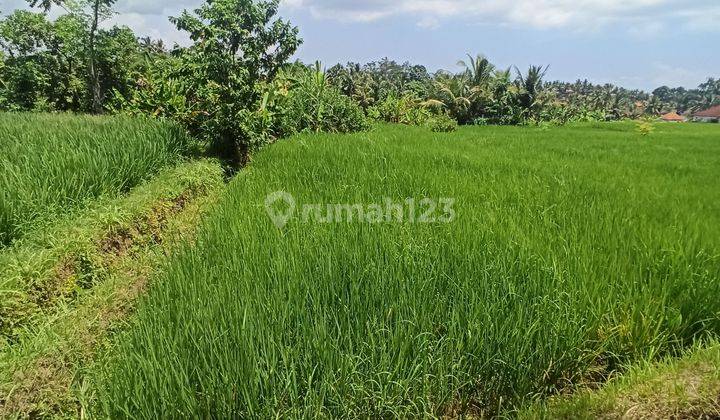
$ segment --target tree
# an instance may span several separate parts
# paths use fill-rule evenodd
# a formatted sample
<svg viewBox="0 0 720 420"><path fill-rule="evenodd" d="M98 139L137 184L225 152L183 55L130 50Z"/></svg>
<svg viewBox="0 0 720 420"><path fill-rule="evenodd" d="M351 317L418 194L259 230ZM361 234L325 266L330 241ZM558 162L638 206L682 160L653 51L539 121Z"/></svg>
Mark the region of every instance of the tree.
<svg viewBox="0 0 720 420"><path fill-rule="evenodd" d="M472 104L471 97L472 93L466 79L465 74L457 75L444 72L437 72L435 84L435 91L432 98L426 102L427 105L444 107L450 114L454 118L461 124L467 124L472 122L471 108Z"/></svg>
<svg viewBox="0 0 720 420"><path fill-rule="evenodd" d="M51 52L58 65L58 77L53 78L56 91L52 100L58 109L79 111L88 109L88 100L87 59L85 45L87 36L84 22L73 14L66 14L57 18L54 23L54 34Z"/></svg>
<svg viewBox="0 0 720 420"><path fill-rule="evenodd" d="M195 134L208 140L214 151L229 162L236 166L246 163L251 150L268 140L265 133L255 127L252 112L259 107L263 95L262 84L271 82L281 68L301 44L297 29L288 22L275 18L280 0L259 1L255 0L206 0L206 2L192 13L186 10L178 17L170 18L178 29L187 32L194 44L181 53L182 66L176 73L168 76L182 80L186 90L185 94L193 113L186 124Z"/></svg>
<svg viewBox="0 0 720 420"><path fill-rule="evenodd" d="M117 0L80 0L76 2L69 2L65 0L27 0L32 7L39 7L47 11L51 9L53 5L60 6L82 20L87 28L87 39L88 77L91 90L91 100L93 113L101 113L103 109L103 93L101 87L101 75L98 66L97 40L99 29L99 25L113 15L112 7Z"/></svg>
<svg viewBox="0 0 720 420"><path fill-rule="evenodd" d="M100 78L100 73L98 67L98 59L96 45L99 23L103 20L107 19L112 13L111 7L118 0L86 0L90 8L90 13L89 17L90 27L88 42L89 56L89 69L91 81L92 95L92 107L94 112L98 113L102 112L103 105L103 96L101 91Z"/></svg>
<svg viewBox="0 0 720 420"><path fill-rule="evenodd" d="M466 69L462 77L467 86L469 94L468 98L470 103L469 112L469 118L473 120L484 117L492 100L491 83L496 75L496 68L488 59L483 56L478 54L475 58L468 54L469 62L459 61L459 65Z"/></svg>
<svg viewBox="0 0 720 420"><path fill-rule="evenodd" d="M469 62L461 61L457 62L461 67L465 68L465 73L471 87L483 87L488 85L492 79L495 71L495 66L485 57L481 55L478 55L474 58L468 53Z"/></svg>
<svg viewBox="0 0 720 420"><path fill-rule="evenodd" d="M0 22L0 47L8 54L10 58L25 57L36 53L47 46L51 37L52 25L43 14L22 10L16 10Z"/></svg>
<svg viewBox="0 0 720 420"><path fill-rule="evenodd" d="M547 71L549 66L544 67L540 66L531 66L525 75L522 74L517 67L515 68L517 76L516 83L520 91L519 99L521 107L529 113L532 113L533 109L538 105L539 94L543 88L543 80Z"/></svg>
<svg viewBox="0 0 720 420"><path fill-rule="evenodd" d="M0 22L0 47L7 55L1 78L5 89L5 107L12 109L25 110L34 109L44 102L47 90L51 83L49 69L53 68L52 58L47 51L53 36L52 25L43 14L21 10L17 10Z"/></svg>

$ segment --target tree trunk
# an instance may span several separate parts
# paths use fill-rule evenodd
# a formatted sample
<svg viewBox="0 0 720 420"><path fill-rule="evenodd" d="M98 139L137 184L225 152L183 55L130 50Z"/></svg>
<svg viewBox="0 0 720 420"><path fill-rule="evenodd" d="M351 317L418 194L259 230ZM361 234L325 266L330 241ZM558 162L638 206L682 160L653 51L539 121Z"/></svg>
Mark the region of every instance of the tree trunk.
<svg viewBox="0 0 720 420"><path fill-rule="evenodd" d="M93 4L93 18L90 32L89 47L89 61L90 81L92 96L92 111L97 114L101 113L103 109L100 82L100 76L97 67L97 63L95 43L99 20L99 11L101 3L101 0L95 0Z"/></svg>

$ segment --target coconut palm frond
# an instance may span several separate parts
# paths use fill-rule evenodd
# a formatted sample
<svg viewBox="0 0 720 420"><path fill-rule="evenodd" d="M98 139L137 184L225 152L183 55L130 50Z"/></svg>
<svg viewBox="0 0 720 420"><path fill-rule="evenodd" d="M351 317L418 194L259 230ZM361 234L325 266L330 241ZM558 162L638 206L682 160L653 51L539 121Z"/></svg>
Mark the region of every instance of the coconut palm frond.
<svg viewBox="0 0 720 420"><path fill-rule="evenodd" d="M427 108L446 108L447 106L445 103L439 100L435 99L429 99L427 100L419 103L420 106Z"/></svg>

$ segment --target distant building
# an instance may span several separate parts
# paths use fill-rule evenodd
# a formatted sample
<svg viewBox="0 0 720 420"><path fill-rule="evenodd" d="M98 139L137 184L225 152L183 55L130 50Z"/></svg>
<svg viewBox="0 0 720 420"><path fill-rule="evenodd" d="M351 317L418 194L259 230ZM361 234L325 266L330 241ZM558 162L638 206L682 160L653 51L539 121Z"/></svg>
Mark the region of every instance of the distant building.
<svg viewBox="0 0 720 420"><path fill-rule="evenodd" d="M711 122L716 123L720 122L720 105L718 105L697 113L693 115L693 120L697 122Z"/></svg>
<svg viewBox="0 0 720 420"><path fill-rule="evenodd" d="M667 122L684 122L686 121L685 117L684 117L680 115L676 112L671 112L666 114L665 114L660 117L661 120Z"/></svg>

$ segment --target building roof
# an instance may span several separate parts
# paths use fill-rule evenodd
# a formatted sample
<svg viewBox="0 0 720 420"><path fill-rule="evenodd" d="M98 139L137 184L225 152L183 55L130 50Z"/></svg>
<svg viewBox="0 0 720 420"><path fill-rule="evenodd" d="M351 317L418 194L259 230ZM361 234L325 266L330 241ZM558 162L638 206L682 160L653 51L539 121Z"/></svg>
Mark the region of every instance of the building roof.
<svg viewBox="0 0 720 420"><path fill-rule="evenodd" d="M720 105L717 105L706 110L699 112L694 115L696 117L720 118Z"/></svg>
<svg viewBox="0 0 720 420"><path fill-rule="evenodd" d="M661 116L661 120L666 121L685 121L685 118L680 115L676 112L671 112Z"/></svg>

